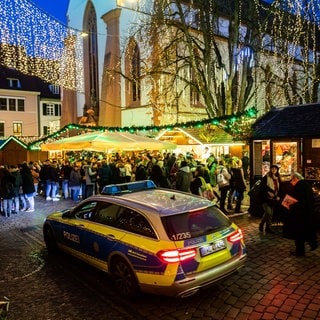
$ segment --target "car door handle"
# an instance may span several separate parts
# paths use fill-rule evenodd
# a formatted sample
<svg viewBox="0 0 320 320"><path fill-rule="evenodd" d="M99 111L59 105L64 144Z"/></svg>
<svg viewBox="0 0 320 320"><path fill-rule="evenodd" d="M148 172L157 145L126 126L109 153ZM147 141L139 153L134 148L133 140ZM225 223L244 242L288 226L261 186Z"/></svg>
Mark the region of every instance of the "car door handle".
<svg viewBox="0 0 320 320"><path fill-rule="evenodd" d="M115 235L111 234L107 234L106 236L107 238L111 238L112 240L116 239Z"/></svg>

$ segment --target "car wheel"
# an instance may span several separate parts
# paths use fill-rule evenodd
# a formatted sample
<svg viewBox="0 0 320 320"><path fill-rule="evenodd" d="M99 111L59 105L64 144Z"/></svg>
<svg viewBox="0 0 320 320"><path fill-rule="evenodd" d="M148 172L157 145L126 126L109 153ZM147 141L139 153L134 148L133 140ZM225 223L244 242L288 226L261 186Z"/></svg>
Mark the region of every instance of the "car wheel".
<svg viewBox="0 0 320 320"><path fill-rule="evenodd" d="M44 239L48 253L54 253L58 251L58 249L56 241L54 237L52 229L50 227L46 226L44 229Z"/></svg>
<svg viewBox="0 0 320 320"><path fill-rule="evenodd" d="M135 276L131 268L127 262L123 258L117 257L112 260L110 272L113 279L115 288L122 296L129 297L133 297L137 295L139 291L139 286Z"/></svg>

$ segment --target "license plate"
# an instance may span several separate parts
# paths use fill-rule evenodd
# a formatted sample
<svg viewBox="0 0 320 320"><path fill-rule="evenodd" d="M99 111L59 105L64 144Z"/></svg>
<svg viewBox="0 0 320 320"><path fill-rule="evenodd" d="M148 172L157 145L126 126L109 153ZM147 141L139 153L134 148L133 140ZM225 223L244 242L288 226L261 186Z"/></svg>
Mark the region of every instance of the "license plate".
<svg viewBox="0 0 320 320"><path fill-rule="evenodd" d="M200 252L201 256L204 256L209 255L215 252L222 250L226 248L225 244L223 240L219 240L219 241L213 243L209 245L204 246L200 248Z"/></svg>

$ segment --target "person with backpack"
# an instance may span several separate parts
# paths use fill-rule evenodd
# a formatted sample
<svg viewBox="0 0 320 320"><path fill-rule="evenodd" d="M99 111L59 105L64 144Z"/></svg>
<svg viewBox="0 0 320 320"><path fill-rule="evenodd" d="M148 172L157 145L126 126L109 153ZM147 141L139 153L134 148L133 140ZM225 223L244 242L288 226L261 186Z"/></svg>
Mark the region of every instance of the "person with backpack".
<svg viewBox="0 0 320 320"><path fill-rule="evenodd" d="M220 193L220 197L219 204L220 209L223 213L227 214L228 212L225 207L226 200L228 192L230 188L230 185L231 175L225 165L224 160L220 159L219 162L216 172L217 176L217 182Z"/></svg>

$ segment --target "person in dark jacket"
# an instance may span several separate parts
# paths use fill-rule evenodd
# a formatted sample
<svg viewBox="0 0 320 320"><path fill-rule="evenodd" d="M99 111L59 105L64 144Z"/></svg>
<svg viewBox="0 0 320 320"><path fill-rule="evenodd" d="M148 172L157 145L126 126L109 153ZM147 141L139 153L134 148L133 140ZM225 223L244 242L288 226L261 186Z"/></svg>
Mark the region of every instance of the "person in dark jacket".
<svg viewBox="0 0 320 320"><path fill-rule="evenodd" d="M280 200L279 193L280 188L281 184L281 180L279 172L279 167L276 165L272 165L269 171L262 179L260 187L260 191L262 203L262 205L264 212L259 225L259 231L262 232L264 231L264 225L266 225L265 230L266 233L274 233L271 227L273 216L274 207L276 202Z"/></svg>
<svg viewBox="0 0 320 320"><path fill-rule="evenodd" d="M12 213L18 213L20 210L20 188L22 185L22 180L19 168L15 165L11 165L9 169L10 173L15 176L14 193L13 203L14 207L14 212Z"/></svg>
<svg viewBox="0 0 320 320"><path fill-rule="evenodd" d="M99 185L99 193L101 193L104 187L105 186L111 183L112 171L110 167L107 163L106 160L102 160L101 163L101 165L98 170L97 174L97 178Z"/></svg>
<svg viewBox="0 0 320 320"><path fill-rule="evenodd" d="M25 162L21 164L20 172L22 181L22 192L24 196L24 199L27 199L29 204L29 208L25 211L28 212L34 212L35 208L35 200L34 202L35 189L32 174L30 169L27 163L25 163Z"/></svg>
<svg viewBox="0 0 320 320"><path fill-rule="evenodd" d="M232 177L234 192L235 192L236 200L235 213L242 213L241 208L241 204L244 197L244 192L246 189L246 185L244 176L244 172L242 166L242 161L239 159L237 159L231 169L231 173Z"/></svg>
<svg viewBox="0 0 320 320"><path fill-rule="evenodd" d="M190 184L190 189L191 193L197 195L201 195L199 191L200 191L202 186L203 186L203 179L202 181L200 177L202 177L204 180L204 168L202 165L198 165L195 170L194 172L194 176Z"/></svg>
<svg viewBox="0 0 320 320"><path fill-rule="evenodd" d="M70 193L70 188L69 184L70 176L72 170L72 166L71 166L69 161L65 161L60 171L60 175L62 179L62 191L64 199L68 199L71 198Z"/></svg>
<svg viewBox="0 0 320 320"><path fill-rule="evenodd" d="M290 194L293 198L288 206L289 206L289 211L284 222L283 231L284 237L293 239L295 243L295 251L290 252L291 255L300 256L305 256L305 243L309 244L311 251L316 250L318 246L316 230L316 221L314 207L314 196L311 185L306 181L302 175L296 172L291 177L291 183L293 188Z"/></svg>
<svg viewBox="0 0 320 320"><path fill-rule="evenodd" d="M3 200L3 210L4 216L9 217L11 213L12 209L14 193L15 178L10 172L7 168L1 168L1 186L0 190L1 190L0 196Z"/></svg>
<svg viewBox="0 0 320 320"><path fill-rule="evenodd" d="M47 195L46 200L59 201L59 196L60 198L59 191L59 181L60 171L58 166L58 162L54 159L51 164L47 169L47 177L48 179L46 183L46 188L47 186L46 193Z"/></svg>
<svg viewBox="0 0 320 320"><path fill-rule="evenodd" d="M190 192L190 186L192 178L192 174L189 166L187 162L188 161L182 161L179 169L176 175L176 189L182 191L191 193Z"/></svg>
<svg viewBox="0 0 320 320"><path fill-rule="evenodd" d="M71 193L70 195L73 201L77 203L79 201L79 197L81 188L81 182L82 180L80 172L80 167L76 164L74 164L71 171L69 178L69 185Z"/></svg>
<svg viewBox="0 0 320 320"><path fill-rule="evenodd" d="M167 178L166 178L162 169L159 165L155 164L156 165L153 165L151 169L151 173L149 177L149 179L153 181L158 187L165 188L169 188L169 184Z"/></svg>

